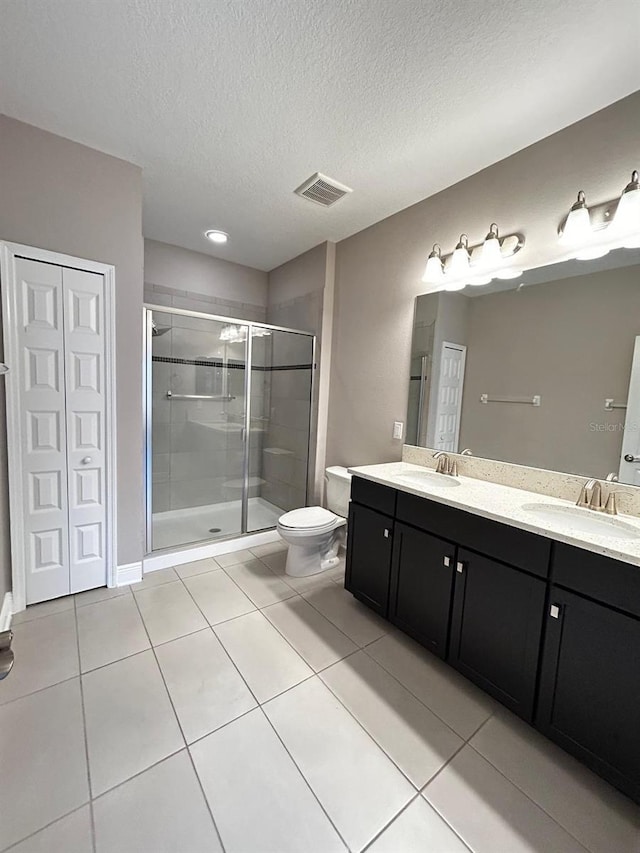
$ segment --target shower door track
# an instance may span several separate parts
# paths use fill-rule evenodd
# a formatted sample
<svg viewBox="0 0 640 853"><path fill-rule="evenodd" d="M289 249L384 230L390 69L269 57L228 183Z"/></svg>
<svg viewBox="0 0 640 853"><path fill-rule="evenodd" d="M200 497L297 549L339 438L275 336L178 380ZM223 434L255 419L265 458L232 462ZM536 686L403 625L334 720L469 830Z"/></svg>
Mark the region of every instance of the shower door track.
<svg viewBox="0 0 640 853"><path fill-rule="evenodd" d="M161 552L198 546L210 541L219 541L237 538L238 534L185 544L168 549L152 550L153 523L152 500L152 365L153 311L169 314L209 320L231 325L240 325L248 328L246 345L245 380L245 409L243 433L244 437L243 484L241 510L241 536L258 532L247 530L250 474L250 450L251 434L250 430L252 351L252 328L259 328L271 331L302 335L311 339L312 349L311 367L309 427L307 441L307 475L305 485L305 506L308 498L309 482L311 436L316 420L314 409L316 372L316 335L303 330L243 319L159 305L143 303L143 331L145 368L143 372L143 412L145 428L145 556L151 556ZM173 395L169 392L169 399L196 399L197 395Z"/></svg>

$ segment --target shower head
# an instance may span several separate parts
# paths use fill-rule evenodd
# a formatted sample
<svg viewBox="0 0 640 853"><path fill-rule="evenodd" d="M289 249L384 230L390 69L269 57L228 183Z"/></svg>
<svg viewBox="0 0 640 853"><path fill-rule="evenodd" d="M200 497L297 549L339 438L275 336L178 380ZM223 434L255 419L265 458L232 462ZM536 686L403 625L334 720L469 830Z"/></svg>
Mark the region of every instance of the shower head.
<svg viewBox="0 0 640 853"><path fill-rule="evenodd" d="M171 327L159 327L152 321L152 337L160 336L171 330Z"/></svg>

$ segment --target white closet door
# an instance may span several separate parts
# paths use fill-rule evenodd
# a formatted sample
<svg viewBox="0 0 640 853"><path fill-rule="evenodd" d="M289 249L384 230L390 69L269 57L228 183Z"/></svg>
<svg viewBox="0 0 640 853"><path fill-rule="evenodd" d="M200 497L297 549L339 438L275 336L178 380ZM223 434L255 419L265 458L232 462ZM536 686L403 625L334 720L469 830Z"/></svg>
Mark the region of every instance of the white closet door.
<svg viewBox="0 0 640 853"><path fill-rule="evenodd" d="M33 603L69 593L69 569L65 393L63 356L64 336L63 309L63 272L59 266L17 258L15 264L15 317L19 359L16 366L20 399L19 409L22 459L22 541L27 603Z"/></svg>
<svg viewBox="0 0 640 853"><path fill-rule="evenodd" d="M101 274L66 268L62 269L64 311L65 369L67 428L70 593L106 584L106 543L107 527L105 429L106 404L105 359L105 313L104 280Z"/></svg>
<svg viewBox="0 0 640 853"><path fill-rule="evenodd" d="M439 450L457 452L459 438L466 352L466 346L444 342L441 355L436 414L436 436L434 447Z"/></svg>

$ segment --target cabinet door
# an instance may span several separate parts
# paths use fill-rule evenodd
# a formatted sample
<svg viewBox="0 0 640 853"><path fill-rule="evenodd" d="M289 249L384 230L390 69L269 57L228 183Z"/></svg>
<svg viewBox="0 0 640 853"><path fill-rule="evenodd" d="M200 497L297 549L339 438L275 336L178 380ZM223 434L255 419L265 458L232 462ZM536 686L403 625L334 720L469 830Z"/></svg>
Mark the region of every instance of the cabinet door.
<svg viewBox="0 0 640 853"><path fill-rule="evenodd" d="M536 725L548 736L640 803L640 620L552 586L546 629L539 700Z"/></svg>
<svg viewBox="0 0 640 853"><path fill-rule="evenodd" d="M388 609L393 523L393 519L383 514L352 502L350 506L348 526L348 548L345 587L356 597L365 603L382 616L387 617Z"/></svg>
<svg viewBox="0 0 640 853"><path fill-rule="evenodd" d="M532 719L545 599L546 585L544 581L491 559L459 549L456 563L454 599L450 651L450 661L458 670L527 721Z"/></svg>
<svg viewBox="0 0 640 853"><path fill-rule="evenodd" d="M454 576L455 546L431 535L402 524L395 524L389 618L392 622L427 648L442 658L446 657Z"/></svg>

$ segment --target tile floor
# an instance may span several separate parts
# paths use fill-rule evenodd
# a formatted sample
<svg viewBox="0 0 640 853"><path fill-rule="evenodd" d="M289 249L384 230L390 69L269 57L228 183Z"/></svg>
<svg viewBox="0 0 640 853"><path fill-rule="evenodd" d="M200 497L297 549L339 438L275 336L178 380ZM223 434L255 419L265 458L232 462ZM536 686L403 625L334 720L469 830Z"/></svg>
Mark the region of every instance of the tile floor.
<svg viewBox="0 0 640 853"><path fill-rule="evenodd" d="M96 590L33 607L14 620L16 665L11 677L0 684L0 849L21 853L326 853L344 850L400 853L640 853L640 809L421 648L376 617L343 589L343 566L316 578L297 580L284 576L284 546L274 544L156 572L132 588Z"/></svg>

